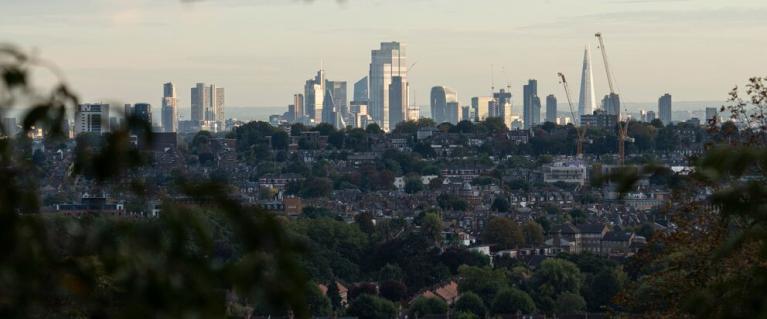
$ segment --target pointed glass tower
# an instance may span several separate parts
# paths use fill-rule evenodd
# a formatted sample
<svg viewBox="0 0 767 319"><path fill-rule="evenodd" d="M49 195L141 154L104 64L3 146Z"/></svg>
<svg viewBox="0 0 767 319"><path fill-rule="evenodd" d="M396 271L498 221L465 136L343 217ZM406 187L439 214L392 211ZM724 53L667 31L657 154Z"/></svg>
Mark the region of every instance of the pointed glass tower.
<svg viewBox="0 0 767 319"><path fill-rule="evenodd" d="M578 117L575 121L580 124L580 115L592 114L596 106L594 96L595 98L595 93L593 83L593 75L591 65L591 60L590 47L587 45L585 49L583 62L578 109Z"/></svg>

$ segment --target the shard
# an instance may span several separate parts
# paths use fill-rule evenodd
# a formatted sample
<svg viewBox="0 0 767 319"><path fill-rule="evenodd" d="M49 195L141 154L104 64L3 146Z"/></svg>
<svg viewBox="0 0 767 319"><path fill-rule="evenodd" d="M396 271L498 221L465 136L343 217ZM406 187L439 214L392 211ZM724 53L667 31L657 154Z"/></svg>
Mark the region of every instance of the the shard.
<svg viewBox="0 0 767 319"><path fill-rule="evenodd" d="M582 115L592 114L596 107L595 94L593 83L593 77L591 65L591 55L589 46L586 46L584 54L580 90L580 94L578 108L578 118L574 120L580 123L580 117Z"/></svg>

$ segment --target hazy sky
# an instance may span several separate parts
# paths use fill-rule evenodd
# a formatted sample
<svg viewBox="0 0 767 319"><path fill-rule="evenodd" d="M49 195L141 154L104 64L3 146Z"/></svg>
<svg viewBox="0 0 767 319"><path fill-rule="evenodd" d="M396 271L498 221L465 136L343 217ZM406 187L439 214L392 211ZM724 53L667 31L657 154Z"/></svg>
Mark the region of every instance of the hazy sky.
<svg viewBox="0 0 767 319"><path fill-rule="evenodd" d="M400 41L407 44L409 62L417 62L410 75L411 86L419 104L427 104L430 87L443 84L457 90L461 103L468 103L471 96L490 94L490 64L495 64L495 86L511 84L517 108L523 85L528 78L538 78L540 97L554 92L563 103L564 94L554 75L561 70L568 76L576 95L584 45L591 44L597 96L607 93L603 64L593 34L599 30L604 34L610 59L624 101L654 101L668 90L676 100L722 100L730 88L755 75L767 75L767 0L413 0L316 0L311 2L287 0L211 0L187 2L176 0L1 0L0 41L17 44L57 63L86 102L102 99L159 104L163 82L174 81L183 107L189 107L189 88L196 82L211 82L226 88L227 106L283 106L292 102L292 94L301 92L305 81L324 63L329 79L353 82L367 74L371 50L382 41Z"/></svg>

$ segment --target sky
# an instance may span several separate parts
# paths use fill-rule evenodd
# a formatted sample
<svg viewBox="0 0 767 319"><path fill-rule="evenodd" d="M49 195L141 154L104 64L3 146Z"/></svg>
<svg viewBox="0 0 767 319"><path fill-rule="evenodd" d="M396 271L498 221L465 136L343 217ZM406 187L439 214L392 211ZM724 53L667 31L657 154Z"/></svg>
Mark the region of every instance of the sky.
<svg viewBox="0 0 767 319"><path fill-rule="evenodd" d="M767 0L317 0L37 0L33 1L1 0L0 43L14 44L56 64L84 102L117 101L128 103L147 102L160 106L163 82L174 81L182 109L189 106L190 88L197 82L213 83L226 89L226 105L256 107L287 106L323 62L329 80L346 80L350 85L368 73L371 51L383 41L399 41L406 44L409 63L416 63L410 73L411 94L420 106L428 104L430 87L443 84L456 90L462 104L469 104L470 97L490 94L492 70L495 87L510 85L518 106L523 86L530 77L539 80L539 96L554 94L564 102L564 93L556 78L557 71L565 73L576 96L584 47L590 44L597 97L608 93L602 59L593 33L602 31L610 63L623 101L656 103L658 97L669 91L676 101L724 100L732 87L755 75L767 75L765 60L767 53Z"/></svg>

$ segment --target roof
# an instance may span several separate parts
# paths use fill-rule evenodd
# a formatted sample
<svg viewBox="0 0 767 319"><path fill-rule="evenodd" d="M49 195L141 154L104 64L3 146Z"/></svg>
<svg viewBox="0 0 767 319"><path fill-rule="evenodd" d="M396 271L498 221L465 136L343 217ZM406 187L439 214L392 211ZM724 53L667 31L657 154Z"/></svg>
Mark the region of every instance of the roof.
<svg viewBox="0 0 767 319"><path fill-rule="evenodd" d="M630 241L633 235L633 233L624 232L624 231L617 230L615 231L611 231L605 234L604 238L603 236L603 241Z"/></svg>
<svg viewBox="0 0 767 319"><path fill-rule="evenodd" d="M579 229L581 233L601 233L605 230L606 226L605 224L597 223L593 223L591 224L582 224L575 226L578 230Z"/></svg>

